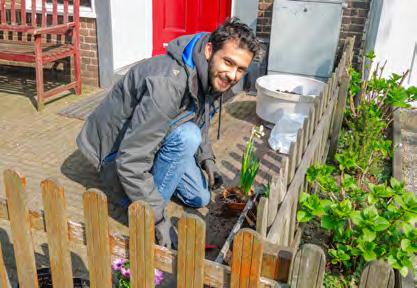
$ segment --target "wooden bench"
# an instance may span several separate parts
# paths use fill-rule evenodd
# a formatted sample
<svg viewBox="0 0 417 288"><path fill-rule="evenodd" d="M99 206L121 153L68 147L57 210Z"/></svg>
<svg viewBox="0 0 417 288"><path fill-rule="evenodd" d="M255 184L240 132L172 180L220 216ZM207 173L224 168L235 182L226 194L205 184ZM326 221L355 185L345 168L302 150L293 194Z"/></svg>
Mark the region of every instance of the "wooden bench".
<svg viewBox="0 0 417 288"><path fill-rule="evenodd" d="M80 59L79 8L80 0L60 0L58 5L58 0L31 0L31 7L26 7L26 0L0 0L0 30L4 34L0 42L0 60L12 61L13 64L24 63L33 63L36 71L36 89L37 107L39 111L43 108L46 99L71 89L75 89L76 94L81 94ZM46 64L71 56L73 57L73 66L74 76L69 84L61 85L46 92L44 88L43 69Z"/></svg>

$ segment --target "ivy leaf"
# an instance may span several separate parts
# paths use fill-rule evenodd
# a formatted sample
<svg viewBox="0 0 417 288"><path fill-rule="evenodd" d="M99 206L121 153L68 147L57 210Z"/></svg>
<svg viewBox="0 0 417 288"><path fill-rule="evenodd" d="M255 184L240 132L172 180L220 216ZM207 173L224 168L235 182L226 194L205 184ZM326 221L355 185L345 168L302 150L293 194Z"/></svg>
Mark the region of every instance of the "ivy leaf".
<svg viewBox="0 0 417 288"><path fill-rule="evenodd" d="M367 242L371 242L376 238L376 234L375 232L370 230L366 228L361 232L363 232L363 236L362 239Z"/></svg>
<svg viewBox="0 0 417 288"><path fill-rule="evenodd" d="M321 218L321 227L327 230L332 230L335 226L336 222L331 216L327 215L326 215Z"/></svg>
<svg viewBox="0 0 417 288"><path fill-rule="evenodd" d="M399 269L400 274L404 277L406 277L408 273L408 267L404 266Z"/></svg>
<svg viewBox="0 0 417 288"><path fill-rule="evenodd" d="M297 212L297 221L301 223L308 222L312 219L314 218L310 215L309 215L304 211L301 210Z"/></svg>
<svg viewBox="0 0 417 288"><path fill-rule="evenodd" d="M386 229L390 226L390 224L388 220L381 216L378 216L375 220L373 228L374 228L374 231L382 231Z"/></svg>
<svg viewBox="0 0 417 288"><path fill-rule="evenodd" d="M354 224L360 226L363 220L362 216L360 211L353 211L351 214L350 218Z"/></svg>
<svg viewBox="0 0 417 288"><path fill-rule="evenodd" d="M401 248L403 251L407 251L410 246L410 244L411 244L409 239L402 239L401 242Z"/></svg>

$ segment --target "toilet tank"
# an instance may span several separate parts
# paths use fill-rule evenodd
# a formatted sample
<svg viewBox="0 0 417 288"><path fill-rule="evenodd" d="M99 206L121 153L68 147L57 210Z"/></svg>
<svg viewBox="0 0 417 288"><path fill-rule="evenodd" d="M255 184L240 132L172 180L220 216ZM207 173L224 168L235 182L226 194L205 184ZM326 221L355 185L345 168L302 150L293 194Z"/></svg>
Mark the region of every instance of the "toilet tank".
<svg viewBox="0 0 417 288"><path fill-rule="evenodd" d="M272 22L268 64L268 74L296 74L324 80L331 76L338 44L342 15L342 8L343 0L275 0L273 7L273 15Z"/></svg>

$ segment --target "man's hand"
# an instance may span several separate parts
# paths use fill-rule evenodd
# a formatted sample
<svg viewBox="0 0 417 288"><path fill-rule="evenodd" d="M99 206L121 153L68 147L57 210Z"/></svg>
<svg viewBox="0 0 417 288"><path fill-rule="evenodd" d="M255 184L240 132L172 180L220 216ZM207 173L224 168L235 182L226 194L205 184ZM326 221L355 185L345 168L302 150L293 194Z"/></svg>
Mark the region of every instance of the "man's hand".
<svg viewBox="0 0 417 288"><path fill-rule="evenodd" d="M203 162L202 167L206 172L208 176L208 183L210 190L214 190L220 187L223 183L223 178L220 172L215 164L213 160L208 159Z"/></svg>

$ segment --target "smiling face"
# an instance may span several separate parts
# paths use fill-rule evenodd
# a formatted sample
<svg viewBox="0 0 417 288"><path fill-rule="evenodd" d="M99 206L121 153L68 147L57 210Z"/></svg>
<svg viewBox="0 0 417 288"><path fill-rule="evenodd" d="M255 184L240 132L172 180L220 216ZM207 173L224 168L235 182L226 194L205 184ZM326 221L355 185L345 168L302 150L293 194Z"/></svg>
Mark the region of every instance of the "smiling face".
<svg viewBox="0 0 417 288"><path fill-rule="evenodd" d="M209 62L209 79L212 89L216 92L225 92L237 83L242 78L249 66L253 58L253 53L246 49L240 48L237 40L232 39L225 42L222 48L213 53L212 43L208 42L205 48L205 54L206 58Z"/></svg>

